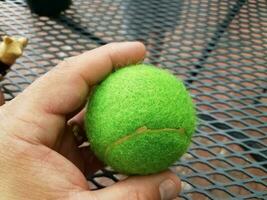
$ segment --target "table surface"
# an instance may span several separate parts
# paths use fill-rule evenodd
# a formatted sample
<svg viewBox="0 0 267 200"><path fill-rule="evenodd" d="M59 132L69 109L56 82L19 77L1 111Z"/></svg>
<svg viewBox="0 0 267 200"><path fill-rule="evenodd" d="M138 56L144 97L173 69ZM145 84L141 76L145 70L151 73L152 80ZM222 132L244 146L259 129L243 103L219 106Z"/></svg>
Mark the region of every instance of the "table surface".
<svg viewBox="0 0 267 200"><path fill-rule="evenodd" d="M23 0L0 0L0 35L15 35L28 37L30 41L23 57L20 58L0 84L4 92L7 101L13 98L37 78L49 70L64 58L75 55L113 41L138 40L147 44L148 54L144 62L153 64L168 69L178 77L183 79L192 95L198 109L199 124L189 152L171 167L183 181L183 191L179 197L185 199L267 199L267 82L267 4L266 0L156 0L75 0L71 8L57 18L40 17L31 13ZM112 184L123 177L108 168L99 172L92 177L88 177L93 188L99 188Z"/></svg>

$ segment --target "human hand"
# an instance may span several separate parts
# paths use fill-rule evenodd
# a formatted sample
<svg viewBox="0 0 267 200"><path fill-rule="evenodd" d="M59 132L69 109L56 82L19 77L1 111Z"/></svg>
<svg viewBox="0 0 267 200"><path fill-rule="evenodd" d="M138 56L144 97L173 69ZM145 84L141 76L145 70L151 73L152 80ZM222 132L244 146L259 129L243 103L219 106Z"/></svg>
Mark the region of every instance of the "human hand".
<svg viewBox="0 0 267 200"><path fill-rule="evenodd" d="M132 177L101 190L91 191L86 180L85 176L99 169L101 165L87 148L79 148L71 129L67 122L79 113L84 106L90 89L100 81L115 68L138 62L143 59L145 52L144 46L137 42L128 42L110 44L65 60L48 73L37 80L13 100L0 107L0 194L0 199L22 200L26 199L39 200L43 199L56 200L62 199L81 200L97 199L101 200L140 199L174 199L180 188L180 182L174 173L164 172L160 174L147 176Z"/></svg>

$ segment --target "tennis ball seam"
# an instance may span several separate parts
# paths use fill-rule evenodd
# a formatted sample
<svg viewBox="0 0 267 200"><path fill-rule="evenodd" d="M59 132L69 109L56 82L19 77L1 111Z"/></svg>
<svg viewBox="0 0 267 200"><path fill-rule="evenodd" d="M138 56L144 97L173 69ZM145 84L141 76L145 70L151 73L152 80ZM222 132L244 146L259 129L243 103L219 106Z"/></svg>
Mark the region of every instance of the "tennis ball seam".
<svg viewBox="0 0 267 200"><path fill-rule="evenodd" d="M185 135L187 139L189 139L188 134L187 136L186 132L184 128L171 128L153 129L147 128L146 126L142 126L135 131L129 134L128 134L114 142L107 146L107 147L104 154L104 158L106 161L107 156L112 149L124 142L128 140L138 136L142 134L162 134L161 132L147 133L149 131L176 131L173 133L178 134L183 134Z"/></svg>
<svg viewBox="0 0 267 200"><path fill-rule="evenodd" d="M192 136L196 126L196 113L193 101L182 80L164 70L144 64L140 64L132 67L127 67L119 70L102 81L95 89L88 102L86 117L86 133L91 145L92 149L95 153L106 165L110 166L115 170L124 174L142 175L160 172L165 169L180 158L187 150L190 144Z"/></svg>

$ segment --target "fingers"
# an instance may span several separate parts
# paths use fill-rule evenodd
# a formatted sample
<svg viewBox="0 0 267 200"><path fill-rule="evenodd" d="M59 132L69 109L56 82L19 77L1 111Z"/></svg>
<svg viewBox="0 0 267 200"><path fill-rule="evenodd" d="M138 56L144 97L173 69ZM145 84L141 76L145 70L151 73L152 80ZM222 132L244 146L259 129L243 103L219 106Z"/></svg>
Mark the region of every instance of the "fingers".
<svg viewBox="0 0 267 200"><path fill-rule="evenodd" d="M91 175L98 170L104 167L104 164L95 156L90 147L91 146L84 145L87 140L86 134L84 128L84 118L85 108L84 108L76 115L68 121L68 125L73 128L72 129L74 140L76 141L77 145L81 146L79 150L82 156L83 162L79 162L84 164L82 168L79 167L81 171L85 174L86 177ZM75 165L78 166L80 165Z"/></svg>
<svg viewBox="0 0 267 200"><path fill-rule="evenodd" d="M133 177L127 179L121 182L114 184L114 185L101 190L89 192L84 192L79 194L77 198L73 198L74 200L78 199L83 200L90 199L113 200L124 200L128 199L135 200L172 200L177 196L180 191L180 181L175 174L169 172L165 172L160 174L147 176Z"/></svg>
<svg viewBox="0 0 267 200"><path fill-rule="evenodd" d="M83 108L80 112L68 121L68 125L73 126L71 125L75 125L74 124L79 126L82 127L84 126L84 118L85 110L87 109Z"/></svg>
<svg viewBox="0 0 267 200"><path fill-rule="evenodd" d="M16 117L21 123L21 125L26 127L24 132L26 131L28 139L39 139L37 141L50 147L53 146L56 139L65 126L66 120L66 116L77 111L85 102L89 92L90 86L95 85L111 72L115 68L138 62L144 58L145 52L144 46L138 42L125 42L123 43L117 43L109 44L85 53L81 55L67 59L45 75L36 81L30 86L20 95L4 107L9 111L6 113L16 113ZM22 126L19 131L23 133ZM15 126L18 126L18 121Z"/></svg>
<svg viewBox="0 0 267 200"><path fill-rule="evenodd" d="M25 91L24 97L33 99L31 105L35 103L45 111L55 114L61 114L65 115L72 112L84 103L88 94L89 90L88 86L97 84L100 81L112 71L112 69L132 63L138 62L144 57L145 51L144 47L141 43L133 42L127 42L125 43L115 43L103 46L78 56L67 59L51 71Z"/></svg>
<svg viewBox="0 0 267 200"><path fill-rule="evenodd" d="M78 145L80 145L86 141L87 141L86 133L84 127L84 122L85 108L83 108L80 112L69 120L68 120L67 124L71 127L72 127L72 131L76 139Z"/></svg>

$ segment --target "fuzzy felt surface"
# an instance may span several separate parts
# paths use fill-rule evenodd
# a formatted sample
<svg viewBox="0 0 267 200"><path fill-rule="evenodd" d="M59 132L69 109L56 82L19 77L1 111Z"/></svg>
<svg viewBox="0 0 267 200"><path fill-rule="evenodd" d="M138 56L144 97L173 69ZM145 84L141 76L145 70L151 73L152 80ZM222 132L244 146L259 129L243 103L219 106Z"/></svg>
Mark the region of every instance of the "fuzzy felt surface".
<svg viewBox="0 0 267 200"><path fill-rule="evenodd" d="M185 153L190 143L191 138L196 126L196 116L195 109L190 96L181 80L178 79L167 71L151 66L140 64L118 70L110 75L101 83L96 87L88 102L85 118L85 123L87 135L93 150L100 159L118 171L125 174L151 174L164 170Z"/></svg>

